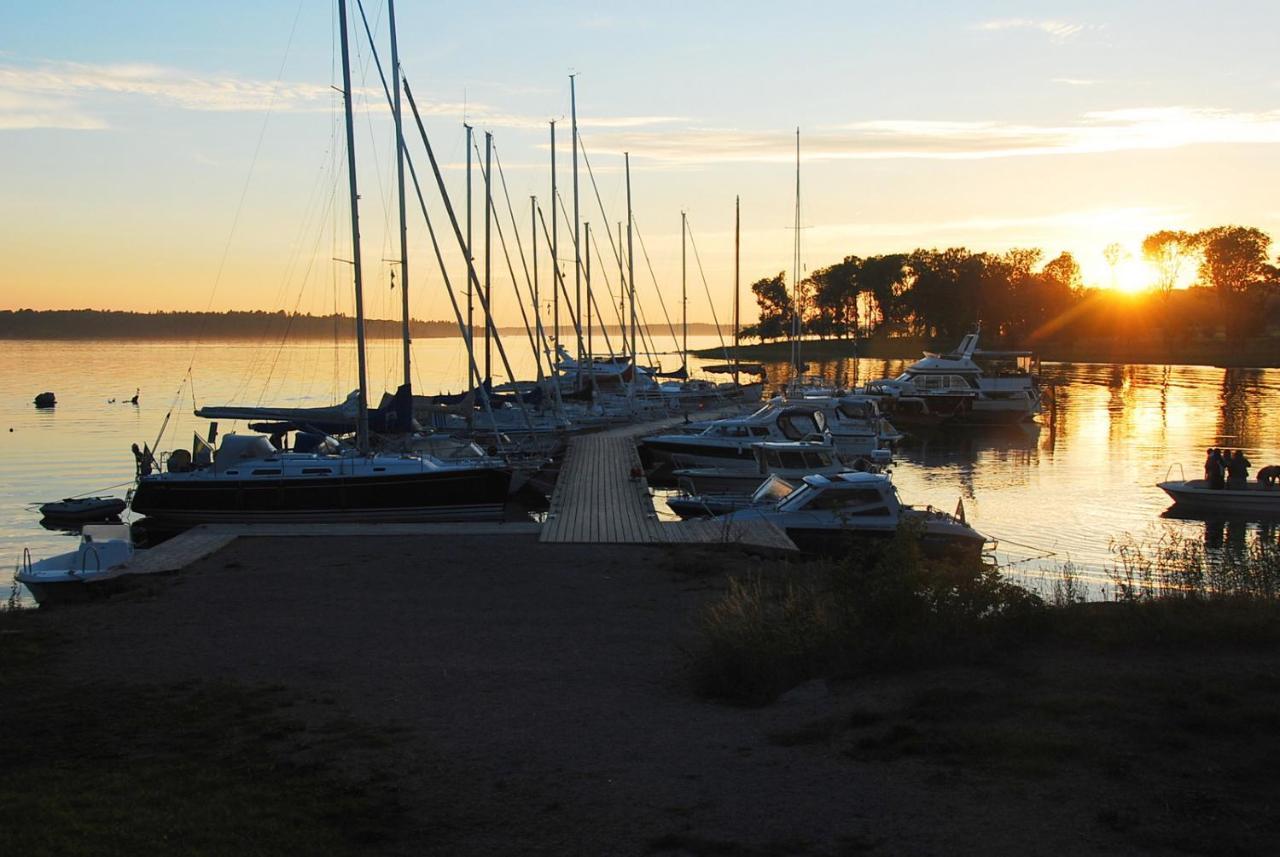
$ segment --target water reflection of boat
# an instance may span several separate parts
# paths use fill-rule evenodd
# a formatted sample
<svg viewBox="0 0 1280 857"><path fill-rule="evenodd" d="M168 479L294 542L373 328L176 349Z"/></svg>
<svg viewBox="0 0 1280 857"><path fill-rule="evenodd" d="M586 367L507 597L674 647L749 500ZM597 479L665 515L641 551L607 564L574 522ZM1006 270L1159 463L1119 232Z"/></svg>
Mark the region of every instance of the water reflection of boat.
<svg viewBox="0 0 1280 857"><path fill-rule="evenodd" d="M1158 483L1158 487L1171 497L1179 509L1203 513L1222 514L1254 513L1280 517L1280 489L1264 486L1256 482L1247 482L1242 485L1211 488L1205 479L1173 480Z"/></svg>

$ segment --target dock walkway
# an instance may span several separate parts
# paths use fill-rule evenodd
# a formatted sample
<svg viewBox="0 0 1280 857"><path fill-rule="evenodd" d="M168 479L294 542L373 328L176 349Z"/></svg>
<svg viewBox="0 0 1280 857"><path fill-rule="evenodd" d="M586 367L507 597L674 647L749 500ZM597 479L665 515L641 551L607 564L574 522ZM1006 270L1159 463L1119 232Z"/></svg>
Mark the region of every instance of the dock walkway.
<svg viewBox="0 0 1280 857"><path fill-rule="evenodd" d="M713 523L706 521L669 522L658 519L636 447L636 438L679 426L685 419L681 416L572 438L551 501L547 518L539 541L557 543L621 543L646 544L663 543L742 544L793 552L797 548L780 528L766 522ZM715 418L720 412L709 412L702 418Z"/></svg>

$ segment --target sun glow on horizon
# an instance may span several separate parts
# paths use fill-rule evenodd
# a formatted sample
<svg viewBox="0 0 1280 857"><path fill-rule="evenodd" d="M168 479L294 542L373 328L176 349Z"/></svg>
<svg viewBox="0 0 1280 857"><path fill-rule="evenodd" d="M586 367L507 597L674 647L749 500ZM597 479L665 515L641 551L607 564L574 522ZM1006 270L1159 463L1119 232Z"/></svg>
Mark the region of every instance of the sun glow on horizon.
<svg viewBox="0 0 1280 857"><path fill-rule="evenodd" d="M1120 261L1115 267L1113 277L1109 274L1107 285L1122 293L1129 294L1134 294L1150 290L1155 285L1156 273L1143 259L1130 256Z"/></svg>

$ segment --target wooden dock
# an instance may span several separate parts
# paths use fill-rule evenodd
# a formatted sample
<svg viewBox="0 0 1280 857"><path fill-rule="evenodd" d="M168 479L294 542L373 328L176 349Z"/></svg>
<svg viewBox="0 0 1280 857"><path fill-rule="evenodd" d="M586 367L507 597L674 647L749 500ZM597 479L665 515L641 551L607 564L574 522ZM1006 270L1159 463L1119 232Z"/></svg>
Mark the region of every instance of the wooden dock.
<svg viewBox="0 0 1280 857"><path fill-rule="evenodd" d="M797 548L780 528L766 522L738 522L724 523L704 521L669 522L658 519L648 484L643 475L636 444L636 438L678 426L684 421L683 417L629 426L571 438L541 535L541 542L575 543L674 544L737 544L793 552Z"/></svg>
<svg viewBox="0 0 1280 857"><path fill-rule="evenodd" d="M186 531L163 542L155 547L140 551L120 570L123 574L154 574L178 571L220 550L236 538L236 534L211 530L208 526L199 526Z"/></svg>

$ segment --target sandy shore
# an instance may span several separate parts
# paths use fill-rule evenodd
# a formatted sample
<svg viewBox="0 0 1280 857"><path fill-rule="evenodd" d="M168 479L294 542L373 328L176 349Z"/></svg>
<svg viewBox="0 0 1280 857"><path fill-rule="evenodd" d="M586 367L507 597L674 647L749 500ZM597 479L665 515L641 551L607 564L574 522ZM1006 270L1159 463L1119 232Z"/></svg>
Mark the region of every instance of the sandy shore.
<svg viewBox="0 0 1280 857"><path fill-rule="evenodd" d="M697 554L654 548L538 544L533 536L494 537L358 539L242 539L179 575L149 582L143 590L99 604L51 611L42 619L66 638L49 681L155 685L214 680L282 686L393 738L377 755L408 809L405 827L380 852L412 854L1118 854L1171 852L1156 838L1137 848L1127 816L1106 814L1144 781L1098 775L1071 765L1012 771L985 758L981 743L959 751L905 750L885 713L934 699L940 712L972 706L972 688L997 688L1005 695L1044 681L1036 665L914 674L837 688L813 682L764 709L741 709L698 698L683 673L698 608L724 584L720 577L696 574ZM1098 665L1075 661L1059 679L1090 682ZM1225 668L1276 672L1272 655L1260 664L1224 657ZM1024 728L1035 734L1041 712L1029 711Z"/></svg>

